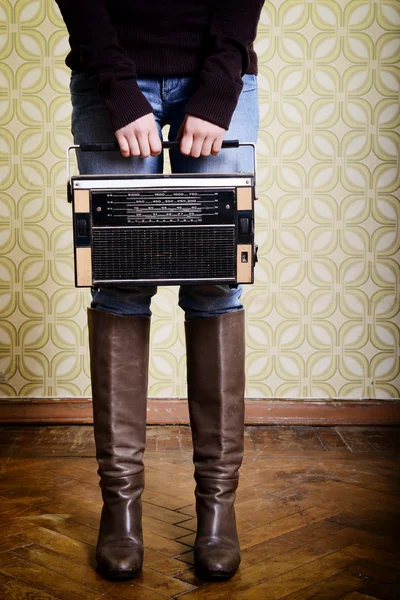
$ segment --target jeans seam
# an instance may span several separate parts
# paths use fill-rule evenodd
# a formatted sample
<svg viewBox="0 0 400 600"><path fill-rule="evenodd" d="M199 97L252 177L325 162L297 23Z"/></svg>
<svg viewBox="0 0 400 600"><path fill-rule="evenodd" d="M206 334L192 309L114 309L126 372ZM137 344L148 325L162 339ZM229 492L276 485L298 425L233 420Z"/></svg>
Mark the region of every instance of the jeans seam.
<svg viewBox="0 0 400 600"><path fill-rule="evenodd" d="M167 103L166 98L165 81L166 77L161 77L161 94L160 92L161 100L162 113L161 117L162 123L161 127L163 127L164 126L167 114Z"/></svg>

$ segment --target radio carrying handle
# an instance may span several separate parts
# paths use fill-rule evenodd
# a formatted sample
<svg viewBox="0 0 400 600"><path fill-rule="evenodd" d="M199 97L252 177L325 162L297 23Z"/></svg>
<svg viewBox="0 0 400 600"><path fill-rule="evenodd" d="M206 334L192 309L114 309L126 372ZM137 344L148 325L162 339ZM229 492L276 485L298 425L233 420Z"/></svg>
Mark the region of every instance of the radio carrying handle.
<svg viewBox="0 0 400 600"><path fill-rule="evenodd" d="M70 151L73 149L79 149L84 152L99 151L114 151L119 150L119 146L118 142L113 142L109 143L85 143L78 145L70 145L67 149L67 183L69 188L71 179L70 168ZM251 146L253 149L253 166L255 199L258 199L257 180L257 167L256 144L252 142L239 142L239 140L224 140L221 147L222 149L229 148L237 148L241 146ZM162 141L162 149L172 149L176 148L179 149L180 145L180 141Z"/></svg>

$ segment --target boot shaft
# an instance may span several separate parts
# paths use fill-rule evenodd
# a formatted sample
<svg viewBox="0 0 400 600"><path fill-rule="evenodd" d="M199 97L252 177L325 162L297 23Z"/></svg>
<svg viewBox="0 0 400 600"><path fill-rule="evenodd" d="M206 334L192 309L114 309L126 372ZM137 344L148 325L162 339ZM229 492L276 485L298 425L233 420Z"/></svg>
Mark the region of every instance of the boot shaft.
<svg viewBox="0 0 400 600"><path fill-rule="evenodd" d="M238 470L243 460L244 433L245 350L245 310L240 310L211 317L201 318L185 321L187 366L188 401L194 451L193 456L195 467L195 473L202 477L221 478L231 479L238 476Z"/></svg>
<svg viewBox="0 0 400 600"><path fill-rule="evenodd" d="M99 474L106 477L122 477L139 472L143 469L143 454L145 449L146 435L147 401L150 329L151 317L123 316L106 311L88 308L88 325L93 407L94 435L96 444L96 457L99 464Z"/></svg>

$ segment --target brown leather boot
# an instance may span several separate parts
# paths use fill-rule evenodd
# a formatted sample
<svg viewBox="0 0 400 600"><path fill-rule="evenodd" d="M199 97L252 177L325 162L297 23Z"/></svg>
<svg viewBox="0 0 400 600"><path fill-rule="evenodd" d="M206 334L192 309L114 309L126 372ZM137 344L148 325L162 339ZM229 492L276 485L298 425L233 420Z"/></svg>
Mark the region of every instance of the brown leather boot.
<svg viewBox="0 0 400 600"><path fill-rule="evenodd" d="M198 318L185 322L187 366L188 401L193 443L193 461L195 466L197 531L194 548L195 575L204 579L226 579L232 577L239 567L241 555L237 531L234 504L244 450L244 405L245 371L245 311L243 309L212 317Z"/></svg>
<svg viewBox="0 0 400 600"><path fill-rule="evenodd" d="M142 511L141 497L144 487L144 472L143 455L145 448L150 322L152 317L140 316L124 316L101 310L88 308L88 326L93 403L94 433L99 476L103 502L96 552L97 570L104 578L113 580L134 577L141 569L143 560Z"/></svg>

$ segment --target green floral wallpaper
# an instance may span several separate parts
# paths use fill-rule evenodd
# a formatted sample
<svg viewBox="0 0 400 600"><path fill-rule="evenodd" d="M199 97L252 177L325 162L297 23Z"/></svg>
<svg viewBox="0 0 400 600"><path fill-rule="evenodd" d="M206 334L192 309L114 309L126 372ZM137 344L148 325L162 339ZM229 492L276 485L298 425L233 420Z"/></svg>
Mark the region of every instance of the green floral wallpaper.
<svg viewBox="0 0 400 600"><path fill-rule="evenodd" d="M247 397L395 398L399 396L400 221L399 182L400 3L396 1L277 0L265 3L258 31L260 129L258 147L260 198L255 211L259 252L255 285L244 285L247 326ZM69 69L63 64L68 47L66 31L54 0L0 0L0 393L2 397L90 396L86 316L91 291L74 288L71 209L66 200L65 148L73 140L70 131ZM177 305L177 287L160 287L153 303L149 396L157 397L186 396L183 313ZM167 157L164 171L170 172Z"/></svg>

